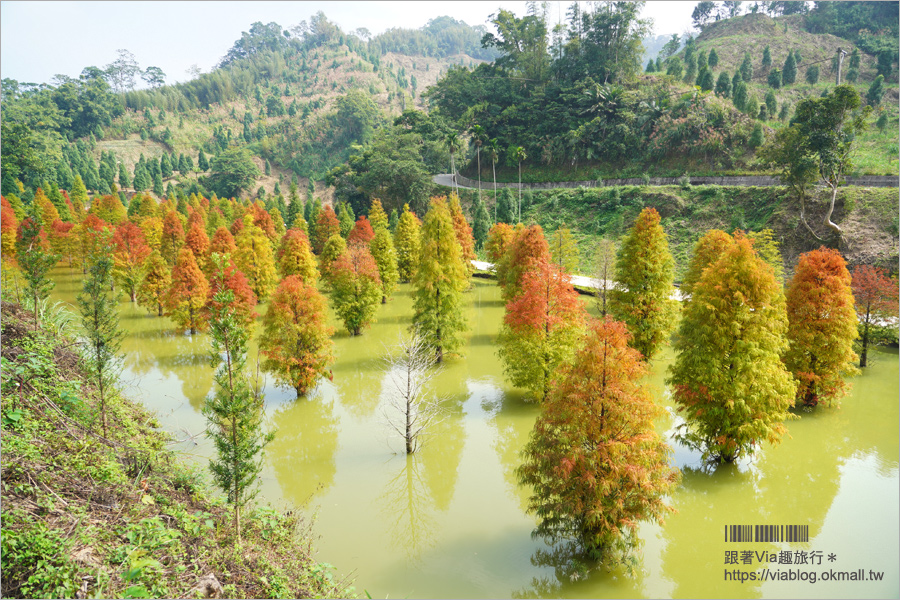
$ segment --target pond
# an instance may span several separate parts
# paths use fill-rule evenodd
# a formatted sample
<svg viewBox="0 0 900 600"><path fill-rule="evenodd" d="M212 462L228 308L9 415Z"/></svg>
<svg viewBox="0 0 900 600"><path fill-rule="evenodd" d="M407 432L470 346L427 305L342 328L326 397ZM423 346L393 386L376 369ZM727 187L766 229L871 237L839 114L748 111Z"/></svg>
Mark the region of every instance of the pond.
<svg viewBox="0 0 900 600"><path fill-rule="evenodd" d="M505 381L494 343L504 312L496 283L476 278L466 300L470 332L461 357L449 359L431 387L442 397L446 415L417 454L406 457L401 440L386 426L381 395L385 374L380 358L408 327L412 313L411 288L402 285L391 302L379 309L377 324L352 339L331 314L335 335L333 381L323 380L306 398L296 399L294 390L265 385L267 424L277 435L266 451L260 497L280 508L298 507L314 518L318 561L333 564L339 576L351 576L359 594L375 597L716 597L761 598L897 597L900 591L897 566L900 561L900 489L898 485L898 352L878 349L870 367L853 380L852 390L839 407L798 412L780 446L765 446L752 460L736 465L704 470L696 453L676 445L673 461L683 470L683 482L670 499L677 512L662 526L642 525L642 561L635 577L620 571L596 571L581 579L555 567L551 546L530 537L536 521L525 513L528 492L516 484L515 469L539 409ZM123 301L120 325L128 331L123 343L125 392L158 413L161 424L181 441L179 448L203 463L210 453L200 409L213 384L208 335L176 335L170 321ZM727 542L726 525L808 525L808 542ZM669 414L656 424L669 435L677 421L663 381L674 356L669 348L653 363L648 385ZM53 298L72 302L80 285L80 272L59 266ZM761 577L764 568L803 580L727 581L727 573L735 569ZM832 581L840 571L857 573L863 568L866 581Z"/></svg>

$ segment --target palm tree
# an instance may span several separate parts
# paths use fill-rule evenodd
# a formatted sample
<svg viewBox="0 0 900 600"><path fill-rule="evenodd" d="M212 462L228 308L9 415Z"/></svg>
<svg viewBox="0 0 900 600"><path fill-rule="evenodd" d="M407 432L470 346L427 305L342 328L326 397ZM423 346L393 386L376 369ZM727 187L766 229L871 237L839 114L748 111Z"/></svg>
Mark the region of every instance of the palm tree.
<svg viewBox="0 0 900 600"><path fill-rule="evenodd" d="M511 155L518 161L519 181L518 213L518 221L521 222L521 200L522 196L521 179L521 162L527 158L527 155L524 148L520 146L511 149Z"/></svg>
<svg viewBox="0 0 900 600"><path fill-rule="evenodd" d="M474 143L476 147L478 172L478 198L481 202L481 180L480 157L480 149L483 143L487 138L484 129L478 124L472 126L472 134Z"/></svg>
<svg viewBox="0 0 900 600"><path fill-rule="evenodd" d="M494 198L494 221L496 224L497 218L497 196L496 173L496 162L499 158L500 150L497 138L491 138L488 143L488 152L492 162Z"/></svg>

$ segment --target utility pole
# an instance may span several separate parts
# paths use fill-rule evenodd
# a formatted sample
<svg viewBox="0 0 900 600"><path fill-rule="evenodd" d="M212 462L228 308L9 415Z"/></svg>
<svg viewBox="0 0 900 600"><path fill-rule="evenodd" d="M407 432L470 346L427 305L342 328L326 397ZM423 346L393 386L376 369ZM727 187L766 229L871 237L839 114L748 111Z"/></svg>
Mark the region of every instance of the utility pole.
<svg viewBox="0 0 900 600"><path fill-rule="evenodd" d="M836 85L840 85L841 79L842 62L844 57L846 53L842 48L837 48L837 62Z"/></svg>

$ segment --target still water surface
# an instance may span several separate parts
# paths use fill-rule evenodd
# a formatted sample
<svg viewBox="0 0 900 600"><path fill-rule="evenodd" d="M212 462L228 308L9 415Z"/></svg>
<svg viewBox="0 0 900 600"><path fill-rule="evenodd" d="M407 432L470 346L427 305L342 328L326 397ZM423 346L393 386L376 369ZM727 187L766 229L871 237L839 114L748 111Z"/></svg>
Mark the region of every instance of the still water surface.
<svg viewBox="0 0 900 600"><path fill-rule="evenodd" d="M381 357L411 322L411 288L402 285L392 301L379 309L378 322L360 337L351 338L335 319L333 382L324 380L305 398L296 399L294 390L266 385L267 422L277 436L267 449L260 496L277 507L299 507L316 518L318 560L334 565L339 575L351 574L360 595L366 590L373 597L581 597L896 598L900 593L900 540L898 473L898 359L896 351L880 351L839 407L799 413L788 425L789 434L778 447L767 446L746 464L703 470L696 454L675 445L674 461L683 471L683 482L670 499L677 511L663 526L643 525L642 565L635 577L603 570L578 581L560 573L544 557L550 548L529 536L536 522L524 512L528 491L517 486L514 471L539 409L505 381L493 346L504 312L496 283L477 279L466 297L470 332L461 357L448 360L432 387L444 400L447 416L415 456L404 456L402 440L391 435L383 418ZM208 335L176 335L170 321L124 301L121 305L126 392L158 413L161 424L183 442L178 446L202 463L210 453L200 409L213 384ZM809 543L725 543L725 525L809 525ZM653 365L649 382L656 399L671 412L657 424L660 432L670 432L676 422L663 380L674 355L668 349ZM763 568L817 573L818 581L725 581L726 569L760 573ZM742 550L759 553L822 552L821 565L744 562ZM80 286L80 274L68 268L57 268L54 298L72 302ZM820 581L825 573L862 569L884 572L882 581ZM738 550L738 565L725 565L726 551Z"/></svg>

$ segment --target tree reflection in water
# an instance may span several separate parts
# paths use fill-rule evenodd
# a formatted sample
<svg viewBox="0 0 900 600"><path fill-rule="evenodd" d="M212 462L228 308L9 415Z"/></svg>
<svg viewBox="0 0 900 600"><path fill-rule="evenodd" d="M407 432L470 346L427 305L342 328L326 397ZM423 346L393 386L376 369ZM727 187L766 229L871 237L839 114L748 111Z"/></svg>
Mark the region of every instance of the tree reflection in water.
<svg viewBox="0 0 900 600"><path fill-rule="evenodd" d="M404 553L409 561L413 563L419 562L423 550L430 548L435 544L436 511L421 472L419 461L421 457L417 454L409 455L403 454L390 459L401 465L398 471L388 482L378 500L384 520L388 525L388 529L393 546Z"/></svg>

